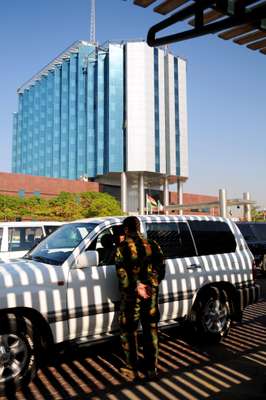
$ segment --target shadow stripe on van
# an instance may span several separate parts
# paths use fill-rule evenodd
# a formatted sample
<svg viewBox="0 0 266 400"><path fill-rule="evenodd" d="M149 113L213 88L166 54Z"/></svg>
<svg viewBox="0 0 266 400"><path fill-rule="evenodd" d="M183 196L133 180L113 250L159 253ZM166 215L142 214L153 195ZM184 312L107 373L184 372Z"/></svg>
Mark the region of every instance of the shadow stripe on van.
<svg viewBox="0 0 266 400"><path fill-rule="evenodd" d="M70 319L75 318L81 318L87 316L91 316L99 314L104 314L119 311L120 305L120 301L110 303L104 303L100 305L92 305L85 307L78 307L68 312L68 310L63 310L59 312L49 312L47 316L48 322L51 323L59 322ZM247 281L234 285L239 293L240 302L242 307L244 307L249 304L251 304L251 302L254 298L258 298L258 289L254 287L254 283L251 281ZM159 304L170 303L178 301L187 300L192 299L195 293L193 290L189 290L185 292L170 293L165 295L161 294L160 293L158 302ZM252 294L249 293L251 290Z"/></svg>
<svg viewBox="0 0 266 400"><path fill-rule="evenodd" d="M163 304L164 303L178 301L183 300L187 300L193 298L195 291L189 290L190 291L174 293L170 293L166 295L160 295L159 298L159 304Z"/></svg>
<svg viewBox="0 0 266 400"><path fill-rule="evenodd" d="M252 280L246 280L248 281L236 282L234 285L236 289L243 289L251 287L255 286L254 285L254 281Z"/></svg>
<svg viewBox="0 0 266 400"><path fill-rule="evenodd" d="M59 312L49 312L47 316L48 322L51 323L59 322L70 319L75 318L81 318L87 316L91 316L99 314L104 314L119 311L120 307L120 301L110 303L104 303L101 305L92 305L85 307L78 307L68 312L68 310L63 310ZM174 293L170 293L166 295L159 295L159 304L170 303L177 301L183 300L187 300L192 298L195 292L191 290L190 291Z"/></svg>

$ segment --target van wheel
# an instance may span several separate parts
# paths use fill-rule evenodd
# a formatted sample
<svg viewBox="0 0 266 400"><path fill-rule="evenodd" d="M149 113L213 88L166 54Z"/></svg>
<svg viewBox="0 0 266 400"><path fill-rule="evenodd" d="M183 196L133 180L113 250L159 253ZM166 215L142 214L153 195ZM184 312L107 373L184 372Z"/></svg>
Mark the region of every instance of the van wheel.
<svg viewBox="0 0 266 400"><path fill-rule="evenodd" d="M197 302L196 307L196 330L199 337L205 341L218 342L222 340L228 333L230 329L231 323L230 306L228 297L226 291L223 290L219 291L219 289L215 287L210 287L201 294Z"/></svg>
<svg viewBox="0 0 266 400"><path fill-rule="evenodd" d="M37 369L37 350L36 331L34 332L32 323L27 318L20 318L12 314L0 318L0 394L10 394L16 391L20 387L30 382L35 376Z"/></svg>

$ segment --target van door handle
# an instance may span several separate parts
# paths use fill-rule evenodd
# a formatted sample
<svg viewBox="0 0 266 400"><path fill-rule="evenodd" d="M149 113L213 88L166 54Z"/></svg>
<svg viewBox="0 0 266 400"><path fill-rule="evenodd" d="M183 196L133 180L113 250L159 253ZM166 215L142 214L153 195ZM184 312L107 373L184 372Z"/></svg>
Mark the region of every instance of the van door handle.
<svg viewBox="0 0 266 400"><path fill-rule="evenodd" d="M187 269L191 269L202 268L202 266L198 264L192 264L189 266L187 266Z"/></svg>

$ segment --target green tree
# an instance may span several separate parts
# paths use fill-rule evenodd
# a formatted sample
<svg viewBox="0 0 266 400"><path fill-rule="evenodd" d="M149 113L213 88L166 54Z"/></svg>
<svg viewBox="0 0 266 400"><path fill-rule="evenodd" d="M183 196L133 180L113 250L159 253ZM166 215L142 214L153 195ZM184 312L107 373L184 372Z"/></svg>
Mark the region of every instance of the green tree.
<svg viewBox="0 0 266 400"><path fill-rule="evenodd" d="M251 210L251 215L252 221L259 222L265 221L264 216L264 212L258 208L260 207L258 206L253 206Z"/></svg>
<svg viewBox="0 0 266 400"><path fill-rule="evenodd" d="M36 220L50 220L69 221L84 218L102 216L107 216L122 215L120 204L115 198L108 194L95 192L75 193L61 192L58 196L50 199L44 199L39 197L21 198L14 196L0 195L0 220L5 221L11 221L17 218Z"/></svg>
<svg viewBox="0 0 266 400"><path fill-rule="evenodd" d="M106 193L87 192L80 194L80 200L82 205L83 211L83 217L85 218L101 216L115 216L122 215L122 212L120 204L114 197Z"/></svg>

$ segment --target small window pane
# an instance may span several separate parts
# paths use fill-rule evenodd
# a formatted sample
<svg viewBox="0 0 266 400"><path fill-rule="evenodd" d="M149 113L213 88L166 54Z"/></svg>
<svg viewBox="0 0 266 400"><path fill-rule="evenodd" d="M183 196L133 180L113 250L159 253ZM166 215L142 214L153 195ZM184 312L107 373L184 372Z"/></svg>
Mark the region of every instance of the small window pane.
<svg viewBox="0 0 266 400"><path fill-rule="evenodd" d="M20 189L18 193L18 195L20 198L24 198L25 196L25 190L24 189Z"/></svg>
<svg viewBox="0 0 266 400"><path fill-rule="evenodd" d="M229 227L227 223L218 221L188 221L191 228L199 255L220 254L234 252L236 248L236 244L234 236Z"/></svg>
<svg viewBox="0 0 266 400"><path fill-rule="evenodd" d="M43 236L42 228L40 227L30 227L26 228L24 227L20 227L18 228L9 228L8 233L8 250L11 251L19 251L30 250Z"/></svg>
<svg viewBox="0 0 266 400"><path fill-rule="evenodd" d="M51 234L53 232L59 228L59 225L45 225L44 227L46 235L47 236Z"/></svg>
<svg viewBox="0 0 266 400"><path fill-rule="evenodd" d="M160 246L163 252L165 258L175 258L195 256L195 250L192 238L188 227L186 223L147 223L146 225L147 235L148 239L152 239L156 241Z"/></svg>

